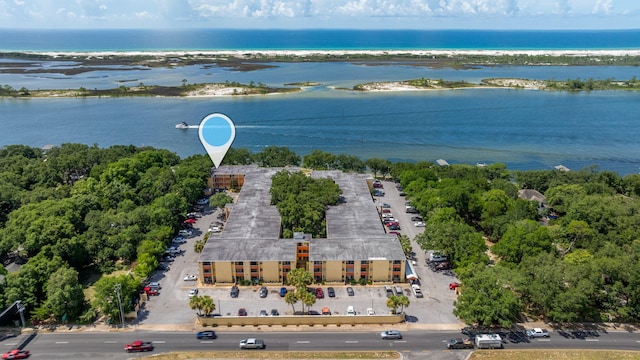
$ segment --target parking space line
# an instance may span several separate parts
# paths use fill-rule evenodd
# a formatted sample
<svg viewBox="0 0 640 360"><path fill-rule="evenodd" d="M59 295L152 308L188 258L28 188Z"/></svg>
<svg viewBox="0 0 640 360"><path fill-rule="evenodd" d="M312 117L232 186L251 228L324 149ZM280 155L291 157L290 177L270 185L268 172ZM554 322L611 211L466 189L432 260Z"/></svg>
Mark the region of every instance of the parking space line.
<svg viewBox="0 0 640 360"><path fill-rule="evenodd" d="M360 341L345 341L345 343L352 344L356 344Z"/></svg>
<svg viewBox="0 0 640 360"><path fill-rule="evenodd" d="M298 344L308 344L311 342L309 341L297 341Z"/></svg>
<svg viewBox="0 0 640 360"><path fill-rule="evenodd" d="M599 339L585 339L585 341L599 341Z"/></svg>

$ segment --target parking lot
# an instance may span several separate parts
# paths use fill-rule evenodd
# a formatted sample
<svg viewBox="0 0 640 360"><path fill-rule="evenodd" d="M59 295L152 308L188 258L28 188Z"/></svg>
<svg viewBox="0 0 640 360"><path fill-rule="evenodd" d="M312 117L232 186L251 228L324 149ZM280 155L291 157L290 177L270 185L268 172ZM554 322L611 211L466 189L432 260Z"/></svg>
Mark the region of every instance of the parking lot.
<svg viewBox="0 0 640 360"><path fill-rule="evenodd" d="M178 246L184 252L169 264L170 271L156 271L150 280L160 282L161 286L159 295L149 297L145 307L147 311L141 314L138 323L150 325L193 325L195 312L189 308L189 290L197 285L196 281L183 281L187 275L197 274L197 261L199 254L193 250L195 241L204 235L212 222L219 221L220 210L212 211L205 207L201 217L193 225L192 236L185 237L187 242ZM416 255L416 264L414 268L420 280L424 298L415 298L411 292L408 284L400 284L411 303L405 311L410 324L446 324L457 325L460 321L452 314L455 292L449 289L448 284L456 280L451 273L434 272L426 266L427 253L421 250L414 241L413 248ZM280 286L268 286L268 294L264 299L259 296L260 286L241 286L238 298L230 298L230 286L199 286L199 295L208 295L213 298L216 306L215 312L224 316L237 316L239 308L245 308L248 316L259 316L261 309L269 313L276 308L280 315L292 315L294 310L279 294ZM347 296L346 285L332 285L311 285L310 287L322 287L326 297L317 300L310 310L320 313L323 307L328 307L332 313L344 314L349 306L353 306L357 314L366 314L367 308L373 308L377 314L388 313L384 285L365 286L353 285L355 296ZM410 214L405 212L405 198L400 196L395 184L388 181L383 181L385 196L375 198L375 205L380 209L383 203L389 204L393 215L401 225L400 233L408 236L412 239L419 233L424 231L424 227L415 227ZM336 295L333 299L327 296L328 286L335 288ZM295 311L302 311L302 302L295 305Z"/></svg>

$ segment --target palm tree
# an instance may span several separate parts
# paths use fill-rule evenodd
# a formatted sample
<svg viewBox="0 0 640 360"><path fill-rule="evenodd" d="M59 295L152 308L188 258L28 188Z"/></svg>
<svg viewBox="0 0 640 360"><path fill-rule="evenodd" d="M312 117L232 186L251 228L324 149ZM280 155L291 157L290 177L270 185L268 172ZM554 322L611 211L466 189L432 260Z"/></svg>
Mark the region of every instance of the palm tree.
<svg viewBox="0 0 640 360"><path fill-rule="evenodd" d="M386 304L389 309L393 311L394 314L397 313L397 308L400 306L398 300L398 296L394 295L391 295L387 300Z"/></svg>
<svg viewBox="0 0 640 360"><path fill-rule="evenodd" d="M209 296L208 295L204 295L201 299L201 307L203 311L205 316L207 316L211 315L216 308L214 300Z"/></svg>
<svg viewBox="0 0 640 360"><path fill-rule="evenodd" d="M202 316L201 312L203 308L203 298L197 295L195 295L190 299L189 304L189 305L192 310L197 310L198 314L198 316Z"/></svg>
<svg viewBox="0 0 640 360"><path fill-rule="evenodd" d="M311 273L307 270L302 268L297 268L290 271L287 275L286 279L288 284L293 286L297 289L304 288L313 282L313 277Z"/></svg>
<svg viewBox="0 0 640 360"><path fill-rule="evenodd" d="M287 304L291 305L294 313L295 313L295 309L294 304L298 302L298 297L296 293L294 292L289 292L285 295L284 299Z"/></svg>
<svg viewBox="0 0 640 360"><path fill-rule="evenodd" d="M315 305L316 299L317 299L315 295L305 290L300 293L300 297L303 304L303 313L304 311L304 304L305 306L306 304L309 309L314 303Z"/></svg>
<svg viewBox="0 0 640 360"><path fill-rule="evenodd" d="M401 307L400 311L402 312L400 313L404 312L404 308L409 306L410 305L410 301L408 297L405 295L398 295L397 298L397 304Z"/></svg>

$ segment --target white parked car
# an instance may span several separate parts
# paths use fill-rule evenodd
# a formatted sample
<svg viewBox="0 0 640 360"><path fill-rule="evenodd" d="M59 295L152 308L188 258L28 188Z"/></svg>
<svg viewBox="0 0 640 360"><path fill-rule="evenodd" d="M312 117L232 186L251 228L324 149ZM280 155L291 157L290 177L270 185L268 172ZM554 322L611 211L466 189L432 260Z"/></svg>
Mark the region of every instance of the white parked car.
<svg viewBox="0 0 640 360"><path fill-rule="evenodd" d="M447 261L447 257L444 255L438 252L434 252L429 255L429 262L442 262Z"/></svg>
<svg viewBox="0 0 640 360"><path fill-rule="evenodd" d="M198 289L196 288L192 288L189 292L189 298L191 298L198 294Z"/></svg>
<svg viewBox="0 0 640 360"><path fill-rule="evenodd" d="M538 328L534 328L526 331L526 333L529 338L533 338L550 337L549 332L545 329Z"/></svg>
<svg viewBox="0 0 640 360"><path fill-rule="evenodd" d="M195 281L197 280L197 276L195 275L187 275L182 279L185 281Z"/></svg>
<svg viewBox="0 0 640 360"><path fill-rule="evenodd" d="M367 315L376 315L375 310L372 308L367 308L366 313L367 311Z"/></svg>
<svg viewBox="0 0 640 360"><path fill-rule="evenodd" d="M416 222L414 225L417 227L425 227L425 223L423 222Z"/></svg>
<svg viewBox="0 0 640 360"><path fill-rule="evenodd" d="M220 233L222 231L221 228L216 226L217 227L212 227L207 231L214 233Z"/></svg>

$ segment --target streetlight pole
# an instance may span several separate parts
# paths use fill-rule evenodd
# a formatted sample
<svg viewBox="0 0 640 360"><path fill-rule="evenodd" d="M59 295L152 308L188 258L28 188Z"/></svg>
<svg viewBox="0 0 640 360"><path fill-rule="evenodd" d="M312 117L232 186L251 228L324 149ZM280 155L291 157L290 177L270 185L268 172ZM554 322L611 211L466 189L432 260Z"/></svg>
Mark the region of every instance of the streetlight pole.
<svg viewBox="0 0 640 360"><path fill-rule="evenodd" d="M118 302L119 309L121 320L121 327L124 328L125 326L124 318L124 314L122 306L121 295L121 285L122 284L118 283L114 285L114 291L116 294Z"/></svg>

